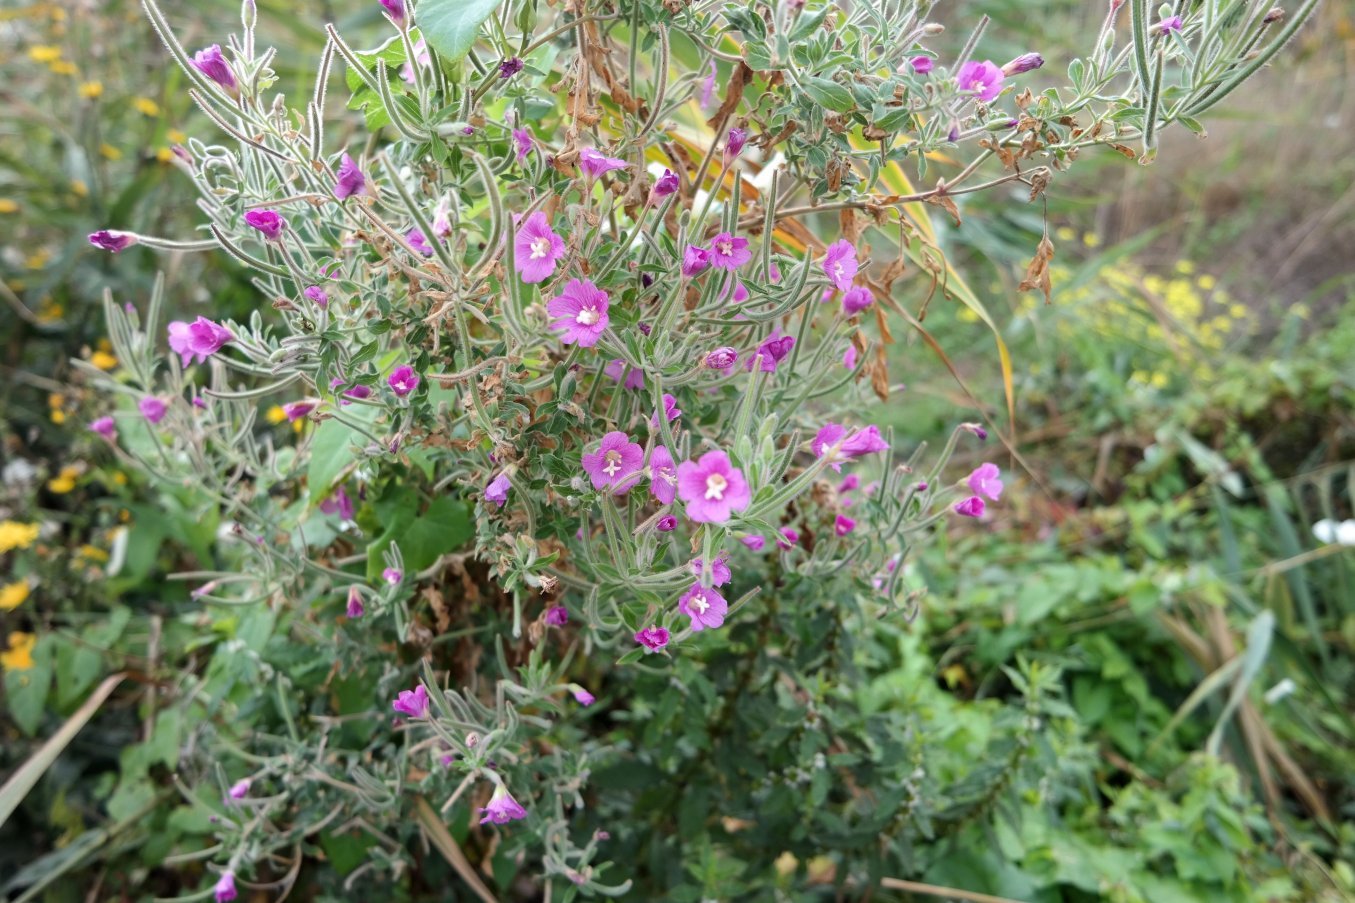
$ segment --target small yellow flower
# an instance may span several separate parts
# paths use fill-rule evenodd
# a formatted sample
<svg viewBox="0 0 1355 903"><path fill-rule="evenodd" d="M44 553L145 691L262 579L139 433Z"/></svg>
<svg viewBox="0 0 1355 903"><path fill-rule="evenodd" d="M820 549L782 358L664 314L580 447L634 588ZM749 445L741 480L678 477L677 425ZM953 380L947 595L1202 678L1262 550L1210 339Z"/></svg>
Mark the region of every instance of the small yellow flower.
<svg viewBox="0 0 1355 903"><path fill-rule="evenodd" d="M286 413L282 407L275 405L266 412L265 417L270 424L279 424L287 419Z"/></svg>
<svg viewBox="0 0 1355 903"><path fill-rule="evenodd" d="M0 214L12 214L18 212L20 208L17 202L8 198L0 198Z"/></svg>
<svg viewBox="0 0 1355 903"><path fill-rule="evenodd" d="M0 610L7 611L15 609L28 598L30 591L27 579L22 579L0 587Z"/></svg>
<svg viewBox="0 0 1355 903"><path fill-rule="evenodd" d="M52 323L60 320L64 314L64 306L55 302L49 297L43 299L36 313L40 322L45 323Z"/></svg>
<svg viewBox="0 0 1355 903"><path fill-rule="evenodd" d="M61 59L62 52L60 48L48 45L35 45L29 49L28 54L29 58L36 62L43 63L50 63Z"/></svg>
<svg viewBox="0 0 1355 903"><path fill-rule="evenodd" d="M1176 272L1185 275L1191 275L1195 270L1195 266L1192 261L1182 260L1178 260L1175 265Z"/></svg>
<svg viewBox="0 0 1355 903"><path fill-rule="evenodd" d="M50 252L45 249L39 249L28 256L25 260L25 266L31 270L40 270L45 267L50 257Z"/></svg>
<svg viewBox="0 0 1355 903"><path fill-rule="evenodd" d="M90 358L90 363L101 370L110 371L118 365L118 359L112 354L102 350L94 352Z"/></svg>
<svg viewBox="0 0 1355 903"><path fill-rule="evenodd" d="M170 147L163 146L156 149L156 155L157 161L163 164L170 162L173 158L173 153Z"/></svg>
<svg viewBox="0 0 1355 903"><path fill-rule="evenodd" d="M1234 304L1229 307L1229 315L1235 319L1242 319L1248 317L1249 311L1245 305L1239 304Z"/></svg>
<svg viewBox="0 0 1355 903"><path fill-rule="evenodd" d="M86 99L97 99L102 95L104 88L101 82L97 80L90 80L82 83L78 88L80 96Z"/></svg>
<svg viewBox="0 0 1355 903"><path fill-rule="evenodd" d="M71 191L77 196L82 198L88 196L88 187L84 181L77 179L73 179L70 184Z"/></svg>
<svg viewBox="0 0 1355 903"><path fill-rule="evenodd" d="M7 671L24 671L33 667L32 651L36 643L36 637L32 634L17 631L9 633L8 640L8 649L0 654L0 669Z"/></svg>
<svg viewBox="0 0 1355 903"><path fill-rule="evenodd" d="M120 149L104 142L100 147L100 152L103 157L111 161L115 161L121 159L123 155Z"/></svg>
<svg viewBox="0 0 1355 903"><path fill-rule="evenodd" d="M59 409L55 409L51 411L50 416L51 422L58 425L63 424L66 420L66 416L65 412Z"/></svg>
<svg viewBox="0 0 1355 903"><path fill-rule="evenodd" d="M1092 233L1088 233L1083 236L1083 244L1089 248L1095 248L1100 246L1101 242L1100 237Z"/></svg>
<svg viewBox="0 0 1355 903"><path fill-rule="evenodd" d="M52 6L49 11L51 17L54 22L64 22L67 17L66 11L58 6Z"/></svg>
<svg viewBox="0 0 1355 903"><path fill-rule="evenodd" d="M167 131L166 136L167 140L176 143L182 143L187 140L187 136L182 130L172 128Z"/></svg>
<svg viewBox="0 0 1355 903"><path fill-rule="evenodd" d="M1213 275L1208 274L1202 274L1197 281L1197 285L1202 289L1208 291L1216 287L1217 281Z"/></svg>
<svg viewBox="0 0 1355 903"><path fill-rule="evenodd" d="M49 69L54 73L60 75L74 75L78 73L78 68L74 63L64 60L57 60L49 64Z"/></svg>
<svg viewBox="0 0 1355 903"><path fill-rule="evenodd" d="M116 471L111 475L111 479L114 484L120 486L124 486L127 484L128 480L127 474L121 471ZM125 510L120 514L128 514Z"/></svg>
<svg viewBox="0 0 1355 903"><path fill-rule="evenodd" d="M148 117L156 117L160 115L160 106L153 100L146 97L138 97L133 100L133 105L139 112Z"/></svg>
<svg viewBox="0 0 1355 903"><path fill-rule="evenodd" d="M90 544L86 544L81 546L78 552L81 556L91 561L106 562L109 558L109 553Z"/></svg>
<svg viewBox="0 0 1355 903"><path fill-rule="evenodd" d="M11 550L28 548L38 537L40 528L37 523L25 524L10 520L0 522L0 553L7 552Z"/></svg>
<svg viewBox="0 0 1355 903"><path fill-rule="evenodd" d="M1076 239L1077 233L1073 228L1066 226L1062 226L1055 229L1055 237L1062 242L1070 242Z"/></svg>
<svg viewBox="0 0 1355 903"><path fill-rule="evenodd" d="M47 488L54 493L63 494L73 491L76 485L76 480L82 472L79 466L67 465L62 468L58 475L47 482Z"/></svg>

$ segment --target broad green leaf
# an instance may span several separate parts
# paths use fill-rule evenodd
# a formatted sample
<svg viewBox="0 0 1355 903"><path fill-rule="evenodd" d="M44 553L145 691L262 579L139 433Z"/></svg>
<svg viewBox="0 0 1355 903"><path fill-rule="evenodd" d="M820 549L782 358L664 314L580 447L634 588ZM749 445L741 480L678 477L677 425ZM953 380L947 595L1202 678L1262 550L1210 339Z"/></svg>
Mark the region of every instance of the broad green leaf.
<svg viewBox="0 0 1355 903"><path fill-rule="evenodd" d="M482 25L499 5L500 0L422 0L418 8L419 23L425 40L448 62L457 62L468 52L478 36Z"/></svg>
<svg viewBox="0 0 1355 903"><path fill-rule="evenodd" d="M352 445L365 444L367 440L361 433L336 419L329 419L319 426L312 442L308 481L312 502L317 503L325 499L340 475L354 460ZM352 405L350 411L345 411L345 416L367 427L373 422L381 410L373 405Z"/></svg>
<svg viewBox="0 0 1355 903"><path fill-rule="evenodd" d="M27 735L33 736L40 725L52 679L53 642L50 635L39 638L32 650L32 666L27 668L7 670L4 675L5 692L10 716L17 726Z"/></svg>
<svg viewBox="0 0 1355 903"><path fill-rule="evenodd" d="M824 78L811 76L802 79L802 85L806 93L816 102L822 106L835 112L844 113L851 111L855 107L855 102L848 90L842 86L830 80Z"/></svg>

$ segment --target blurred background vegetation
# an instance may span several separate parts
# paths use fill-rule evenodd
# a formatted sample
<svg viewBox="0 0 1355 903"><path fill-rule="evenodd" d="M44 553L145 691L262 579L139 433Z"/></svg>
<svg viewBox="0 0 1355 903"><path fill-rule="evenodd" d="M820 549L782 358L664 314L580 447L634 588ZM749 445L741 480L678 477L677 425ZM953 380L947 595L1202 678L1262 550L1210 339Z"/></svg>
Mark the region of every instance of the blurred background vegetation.
<svg viewBox="0 0 1355 903"><path fill-rule="evenodd" d="M973 829L928 866L927 880L1024 899L1346 899L1355 892L1355 721L1352 717L1355 574L1349 547L1315 538L1313 523L1355 517L1355 264L1355 19L1348 4L1327 3L1285 56L1282 70L1263 72L1200 137L1171 130L1150 170L1116 157L1085 158L1054 182L1044 206L977 194L960 199L961 225L933 218L945 251L992 314L1013 355L1016 423L1009 423L991 334L959 304L933 300L924 324L959 372L959 381L920 337L897 327L890 376L908 387L872 412L905 455L917 441L942 441L961 409L1000 425L1020 459L994 437L969 463L996 459L1014 478L989 521L967 531L953 528L910 567L908 579L927 591L919 620L902 633L906 665L860 691L874 705L939 707L952 714L954 751L983 748L992 700L1014 696L1018 659L1055 670L1088 792L1054 821L1034 797L1003 802L1017 830ZM12 770L115 666L156 673L158 650L191 648L194 627L173 617L187 591L162 579L186 560L208 557L216 524L189 523L116 466L84 430L97 407L72 359L106 371L117 367L102 333L101 296L143 305L159 269L177 313L242 317L259 302L247 278L222 255L101 254L84 237L105 226L186 239L197 219L188 180L176 170L175 147L209 133L134 2L90 2L0 9L0 272L4 489L0 501L0 659L6 692L0 776ZM171 729L127 711L102 713L0 833L0 895L32 885L21 865L99 870L124 853L141 864L135 882L167 895L181 889L157 859L191 820L126 827L156 806L176 755ZM1101 21L1104 4L1062 0L965 0L946 5L945 22L995 18L983 55L998 61L1038 49L1053 80ZM357 35L378 22L375 4L259 2L266 37L297 52L280 54L284 85L319 51L318 23L332 19ZM236 17L235 3L210 2L172 17L188 47L217 42ZM1046 229L1056 246L1053 300L1016 290L1027 261ZM69 844L93 825L111 825L102 850Z"/></svg>

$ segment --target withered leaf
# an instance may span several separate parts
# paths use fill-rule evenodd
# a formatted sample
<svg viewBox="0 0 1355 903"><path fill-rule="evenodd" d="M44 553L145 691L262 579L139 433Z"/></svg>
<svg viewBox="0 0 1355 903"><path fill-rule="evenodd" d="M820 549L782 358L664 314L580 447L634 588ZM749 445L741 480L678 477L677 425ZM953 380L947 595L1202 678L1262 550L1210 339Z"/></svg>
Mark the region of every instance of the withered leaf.
<svg viewBox="0 0 1355 903"><path fill-rule="evenodd" d="M1019 291L1029 291L1038 288L1044 293L1046 305L1051 303L1052 282L1049 270L1049 265L1055 254L1054 246L1046 233L1037 246L1036 254L1028 266L1025 277L1019 285Z"/></svg>
<svg viewBox="0 0 1355 903"><path fill-rule="evenodd" d="M745 88L750 81L754 71L741 60L731 74L726 86L725 96L720 106L706 123L713 128L718 128L737 107L742 98Z"/></svg>
<svg viewBox="0 0 1355 903"><path fill-rule="evenodd" d="M961 219L958 208L953 200L944 194L936 194L926 198L927 203L941 207L951 214L957 227L961 225Z"/></svg>

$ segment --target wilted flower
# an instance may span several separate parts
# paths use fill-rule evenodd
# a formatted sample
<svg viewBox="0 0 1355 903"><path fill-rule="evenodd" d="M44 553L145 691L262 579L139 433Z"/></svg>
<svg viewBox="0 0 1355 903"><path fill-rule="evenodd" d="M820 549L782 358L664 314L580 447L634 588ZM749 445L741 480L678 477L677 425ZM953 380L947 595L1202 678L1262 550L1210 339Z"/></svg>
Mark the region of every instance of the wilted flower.
<svg viewBox="0 0 1355 903"><path fill-rule="evenodd" d="M514 240L515 266L523 281L527 283L540 283L554 274L557 261L567 253L563 240L551 229L545 213L538 211L531 214L517 230Z"/></svg>
<svg viewBox="0 0 1355 903"><path fill-rule="evenodd" d="M566 608L562 606L554 606L547 610L544 620L547 625L554 626L564 626L568 620L568 613Z"/></svg>
<svg viewBox="0 0 1355 903"><path fill-rule="evenodd" d="M114 439L116 435L116 428L113 416L102 416L92 421L88 426L88 429L110 440Z"/></svg>
<svg viewBox="0 0 1355 903"><path fill-rule="evenodd" d="M219 44L213 44L196 52L190 61L194 68L220 86L230 91L235 91L237 86L236 79L229 65L225 59Z"/></svg>
<svg viewBox="0 0 1355 903"><path fill-rule="evenodd" d="M170 348L181 356L182 366L186 368L195 358L199 362L205 361L207 357L215 353L234 338L226 328L200 315L192 324L176 320L168 324L168 343Z"/></svg>
<svg viewBox="0 0 1355 903"><path fill-rule="evenodd" d="M678 608L681 613L690 617L692 632L722 627L729 606L723 596L714 589L702 587L700 583L696 583L679 599Z"/></svg>
<svg viewBox="0 0 1355 903"><path fill-rule="evenodd" d="M422 683L412 691L406 690L399 693L397 699L392 702L392 709L411 718L424 718L428 715L429 701L428 694Z"/></svg>
<svg viewBox="0 0 1355 903"><path fill-rule="evenodd" d="M502 784L497 784L488 805L478 810L485 815L480 821L481 825L491 822L498 824L504 824L512 820L517 820L527 818L527 811L521 807Z"/></svg>
<svg viewBox="0 0 1355 903"><path fill-rule="evenodd" d="M409 365L401 365L393 370L388 377L388 383L393 392L400 397L406 396L416 389L420 382L420 378Z"/></svg>
<svg viewBox="0 0 1355 903"><path fill-rule="evenodd" d="M775 372L780 361L787 357L795 344L795 338L791 336L777 336L775 332L761 343L755 351L751 353L745 363L745 369L751 370L756 362L762 372Z"/></svg>
<svg viewBox="0 0 1355 903"><path fill-rule="evenodd" d="M533 138L530 131L526 129L512 129L512 136L516 149L516 158L520 164L524 162L527 155L533 147Z"/></svg>
<svg viewBox="0 0 1355 903"><path fill-rule="evenodd" d="M355 619L363 616L365 612L362 596L358 586L355 584L349 587L347 595L346 610L347 617L351 619Z"/></svg>
<svg viewBox="0 0 1355 903"><path fill-rule="evenodd" d="M845 292L842 299L843 311L848 315L854 315L868 308L874 302L874 297L869 288L862 286L854 286Z"/></svg>
<svg viewBox="0 0 1355 903"><path fill-rule="evenodd" d="M1162 18L1153 28L1157 33L1164 34L1174 31L1180 32L1183 27L1183 20L1181 16L1177 15Z"/></svg>
<svg viewBox="0 0 1355 903"><path fill-rule="evenodd" d="M708 353L704 360L704 364L708 369L724 371L734 366L737 361L738 354L734 348L726 346L715 349Z"/></svg>
<svg viewBox="0 0 1355 903"><path fill-rule="evenodd" d="M680 180L678 176L669 170L665 168L664 173L656 182L652 189L651 193L654 198L661 198L676 192L680 186Z"/></svg>
<svg viewBox="0 0 1355 903"><path fill-rule="evenodd" d="M651 493L661 504L672 504L676 498L677 488L677 475L673 459L668 449L661 445L655 447L650 454L650 482Z"/></svg>
<svg viewBox="0 0 1355 903"><path fill-rule="evenodd" d="M282 231L286 226L286 221L275 210L248 210L244 215L244 219L247 224L261 233L266 240L279 240Z"/></svg>
<svg viewBox="0 0 1355 903"><path fill-rule="evenodd" d="M1001 69L1003 76L1009 76L1020 74L1040 68L1044 65L1044 60L1040 53L1030 52L1021 55L1005 64Z"/></svg>
<svg viewBox="0 0 1355 903"><path fill-rule="evenodd" d="M161 399L154 396L146 396L138 401L138 409L146 420L152 424L159 424L167 412L167 404Z"/></svg>
<svg viewBox="0 0 1355 903"><path fill-rule="evenodd" d="M685 504L687 516L697 523L723 523L728 521L733 511L743 511L751 503L751 492L741 470L733 467L725 452L717 450L707 452L695 461L683 461L677 468L677 493Z"/></svg>
<svg viewBox="0 0 1355 903"><path fill-rule="evenodd" d="M983 500L976 496L972 496L958 503L954 507L954 511L959 515L976 518L983 516L985 509L985 504Z"/></svg>
<svg viewBox="0 0 1355 903"><path fill-rule="evenodd" d="M708 252L710 264L715 267L731 271L736 269L751 260L753 254L749 249L749 243L746 238L733 236L729 233L718 233L711 241Z"/></svg>
<svg viewBox="0 0 1355 903"><path fill-rule="evenodd" d="M634 636L636 641L650 651L657 651L666 647L670 639L669 631L663 627L651 626L638 631Z"/></svg>
<svg viewBox="0 0 1355 903"><path fill-rule="evenodd" d="M510 479L506 472L502 472L487 485L483 496L487 501L496 503L501 509L506 502L511 485Z"/></svg>
<svg viewBox="0 0 1355 903"><path fill-rule="evenodd" d="M681 410L677 408L677 403L675 398L670 394L664 392L663 396L664 412L666 419L670 422L677 419L681 414ZM659 424L659 416L657 412L651 416L651 425L657 428Z"/></svg>
<svg viewBox="0 0 1355 903"><path fill-rule="evenodd" d="M330 496L320 503L319 508L323 513L332 514L339 514L341 520L351 520L355 511L353 503L343 487L337 487Z"/></svg>
<svg viewBox="0 0 1355 903"><path fill-rule="evenodd" d="M214 896L217 903L227 903L236 899L237 893L233 872L225 871L214 886Z"/></svg>
<svg viewBox="0 0 1355 903"><path fill-rule="evenodd" d="M982 496L995 501L999 500L1003 487L999 468L991 463L983 463L970 474L966 481L969 488L975 495Z"/></svg>
<svg viewBox="0 0 1355 903"><path fill-rule="evenodd" d="M113 253L117 253L137 243L139 239L134 233L106 229L97 231L88 235L90 244Z"/></svg>
<svg viewBox="0 0 1355 903"><path fill-rule="evenodd" d="M656 525L656 529L660 532L670 532L677 528L677 518L671 515L665 515L659 519Z"/></svg>
<svg viewBox="0 0 1355 903"><path fill-rule="evenodd" d="M591 178L597 178L610 171L623 168L627 165L626 161L616 158L608 157L593 148L582 148L579 152L578 163L579 169Z"/></svg>
<svg viewBox="0 0 1355 903"><path fill-rule="evenodd" d="M685 249L681 268L682 276L691 277L697 275L709 265L709 254L705 249L690 245Z"/></svg>
<svg viewBox="0 0 1355 903"><path fill-rule="evenodd" d="M960 90L973 93L980 101L987 102L993 100L1002 92L1004 75L1002 70L990 61L980 61L971 61L966 63L960 68L957 79Z"/></svg>
<svg viewBox="0 0 1355 903"><path fill-rule="evenodd" d="M336 198L341 200L355 194L369 193L365 176L351 156L344 152L338 169L334 194Z"/></svg>
<svg viewBox="0 0 1355 903"><path fill-rule="evenodd" d="M522 71L524 67L524 61L517 57L512 57L502 61L499 65L499 74L502 79L508 79Z"/></svg>
<svg viewBox="0 0 1355 903"><path fill-rule="evenodd" d="M558 319L551 323L551 328L566 330L560 340L565 344L578 343L580 347L594 347L609 324L608 310L609 306L608 294L589 280L572 279L558 295L547 304L547 312Z"/></svg>
<svg viewBox="0 0 1355 903"><path fill-rule="evenodd" d="M324 289L317 285L311 285L303 290L303 295L322 308L327 307L329 300L328 294Z"/></svg>
<svg viewBox="0 0 1355 903"><path fill-rule="evenodd" d="M727 140L725 153L728 160L738 156L744 148L747 138L747 133L745 129L736 127L730 129Z"/></svg>
<svg viewBox="0 0 1355 903"><path fill-rule="evenodd" d="M582 454L581 465L590 478L594 487L598 489L613 487L615 494L622 494L632 488L639 479L638 475L631 479L627 479L638 472L643 467L644 453L642 447L637 443L632 442L624 432L614 431L604 435L596 452Z"/></svg>

